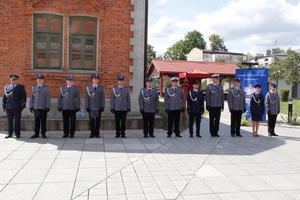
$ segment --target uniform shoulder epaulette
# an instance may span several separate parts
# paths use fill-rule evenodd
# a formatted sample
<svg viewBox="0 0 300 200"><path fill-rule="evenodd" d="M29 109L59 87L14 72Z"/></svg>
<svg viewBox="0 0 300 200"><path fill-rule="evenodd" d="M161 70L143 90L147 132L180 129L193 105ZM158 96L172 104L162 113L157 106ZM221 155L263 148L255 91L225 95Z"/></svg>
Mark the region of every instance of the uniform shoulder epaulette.
<svg viewBox="0 0 300 200"><path fill-rule="evenodd" d="M45 87L50 87L48 85L44 84Z"/></svg>
<svg viewBox="0 0 300 200"><path fill-rule="evenodd" d="M129 88L127 86L123 86L125 88Z"/></svg>

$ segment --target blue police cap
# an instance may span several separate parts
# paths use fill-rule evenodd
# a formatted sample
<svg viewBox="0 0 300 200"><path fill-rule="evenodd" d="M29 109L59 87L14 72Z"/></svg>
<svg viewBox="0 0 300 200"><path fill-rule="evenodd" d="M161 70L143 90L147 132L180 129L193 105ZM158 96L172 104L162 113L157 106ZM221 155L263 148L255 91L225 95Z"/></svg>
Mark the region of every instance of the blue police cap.
<svg viewBox="0 0 300 200"><path fill-rule="evenodd" d="M44 79L44 75L40 74L37 74L36 77L38 79Z"/></svg>
<svg viewBox="0 0 300 200"><path fill-rule="evenodd" d="M117 80L124 80L126 78L122 75L118 76L117 75Z"/></svg>
<svg viewBox="0 0 300 200"><path fill-rule="evenodd" d="M99 74L93 74L91 77L91 79L96 79L94 78L99 79L100 78Z"/></svg>
<svg viewBox="0 0 300 200"><path fill-rule="evenodd" d="M254 84L254 88L261 88L262 85L258 83L255 85Z"/></svg>
<svg viewBox="0 0 300 200"><path fill-rule="evenodd" d="M270 86L276 88L277 86L277 84L275 83L271 83Z"/></svg>
<svg viewBox="0 0 300 200"><path fill-rule="evenodd" d="M219 78L220 75L218 74L215 74L211 75L211 78Z"/></svg>
<svg viewBox="0 0 300 200"><path fill-rule="evenodd" d="M151 77L147 77L146 79L145 77L145 82L152 82L153 80L153 78Z"/></svg>
<svg viewBox="0 0 300 200"><path fill-rule="evenodd" d="M194 85L199 84L199 80L194 80L192 84Z"/></svg>
<svg viewBox="0 0 300 200"><path fill-rule="evenodd" d="M235 77L233 81L236 82L241 82L241 79L237 77L236 78Z"/></svg>
<svg viewBox="0 0 300 200"><path fill-rule="evenodd" d="M173 77L169 80L172 82L178 82L179 80L179 78L177 77Z"/></svg>
<svg viewBox="0 0 300 200"><path fill-rule="evenodd" d="M72 81L73 80L73 76L68 76L67 75L66 80Z"/></svg>
<svg viewBox="0 0 300 200"><path fill-rule="evenodd" d="M12 74L9 76L11 78L9 79L16 80L20 77L14 74Z"/></svg>

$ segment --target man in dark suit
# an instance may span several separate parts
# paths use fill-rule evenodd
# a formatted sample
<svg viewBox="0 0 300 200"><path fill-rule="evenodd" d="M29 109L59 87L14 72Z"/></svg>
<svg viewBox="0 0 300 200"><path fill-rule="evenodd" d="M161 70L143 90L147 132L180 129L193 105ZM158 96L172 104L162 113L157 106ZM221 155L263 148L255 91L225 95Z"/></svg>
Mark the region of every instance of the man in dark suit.
<svg viewBox="0 0 300 200"><path fill-rule="evenodd" d="M149 77L145 79L146 85L146 87L140 90L139 99L139 105L140 111L143 117L143 129L144 137L147 138L149 133L149 137L155 138L154 133L154 127L153 129L154 124L155 114L158 113L159 109L159 98L157 89L153 88L152 87L153 78Z"/></svg>
<svg viewBox="0 0 300 200"><path fill-rule="evenodd" d="M76 125L76 114L80 109L80 93L78 87L74 85L73 80L73 76L69 76L67 77L66 78L66 85L61 87L58 99L58 111L62 111L63 121L63 131L64 133L63 138L67 138L68 137L73 138L75 133ZM71 127L70 129L69 123L69 119L71 122Z"/></svg>
<svg viewBox="0 0 300 200"><path fill-rule="evenodd" d="M33 86L31 91L29 107L31 113L34 113L35 123L35 134L30 138L35 138L39 137L40 126L41 124L41 134L43 138L47 138L46 133L46 128L47 114L50 110L51 97L50 96L50 90L48 86L44 84L44 77L41 73L36 76L37 80L37 85Z"/></svg>
<svg viewBox="0 0 300 200"><path fill-rule="evenodd" d="M13 131L15 131L16 138L20 138L21 132L21 113L26 106L26 93L25 88L24 86L17 83L17 81L19 77L14 74L9 75L11 84L6 85L4 88L4 93L2 101L2 105L4 113L6 111L8 123L8 135L4 138L11 138L13 134ZM15 124L14 129L13 126L13 121Z"/></svg>
<svg viewBox="0 0 300 200"><path fill-rule="evenodd" d="M89 138L94 138L92 137L100 138L100 131L99 133L100 127L101 115L104 110L105 104L105 97L104 90L103 86L99 85L99 74L93 74L91 77L92 83L91 85L87 87L87 90L85 96L85 104L86 110L89 114L90 129L91 131Z"/></svg>
<svg viewBox="0 0 300 200"><path fill-rule="evenodd" d="M202 91L200 90L199 89L199 80L195 80L194 82L193 80L193 89L188 92L187 97L187 108L189 116L189 129L190 137L193 137L193 125L196 118L196 135L197 137L201 137L200 132L201 114L202 116L204 113L204 96Z"/></svg>

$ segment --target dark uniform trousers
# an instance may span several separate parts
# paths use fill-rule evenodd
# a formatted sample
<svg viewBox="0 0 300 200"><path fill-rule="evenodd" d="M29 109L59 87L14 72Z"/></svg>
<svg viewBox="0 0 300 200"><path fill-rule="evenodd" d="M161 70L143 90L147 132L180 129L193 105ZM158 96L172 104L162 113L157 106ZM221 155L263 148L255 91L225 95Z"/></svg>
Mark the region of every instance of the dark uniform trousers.
<svg viewBox="0 0 300 200"><path fill-rule="evenodd" d="M272 134L276 133L274 132L275 126L277 119L277 115L274 115L268 114L268 132Z"/></svg>
<svg viewBox="0 0 300 200"><path fill-rule="evenodd" d="M116 135L120 135L120 133L123 135L125 135L126 127L126 121L127 111L116 111L114 112L115 118L115 123Z"/></svg>
<svg viewBox="0 0 300 200"><path fill-rule="evenodd" d="M196 118L196 134L199 135L200 133L200 129L201 117L201 113L190 113L189 116L189 126L190 134L193 134L193 125Z"/></svg>
<svg viewBox="0 0 300 200"><path fill-rule="evenodd" d="M210 107L209 115L210 123L210 134L213 135L218 134L220 121L221 111L222 108L220 107Z"/></svg>
<svg viewBox="0 0 300 200"><path fill-rule="evenodd" d="M91 136L99 136L100 134L99 129L100 131L100 123L101 117L101 113L99 110L99 114L98 117L95 118L91 116L91 113L89 113L89 119L91 134Z"/></svg>
<svg viewBox="0 0 300 200"><path fill-rule="evenodd" d="M38 135L39 135L40 126L41 124L41 134L44 135L45 135L46 131L47 131L46 129L47 113L45 109L34 109L35 126L35 134Z"/></svg>
<svg viewBox="0 0 300 200"><path fill-rule="evenodd" d="M64 136L70 136L68 135L74 136L75 132L76 124L76 111L74 110L62 110L63 120L63 126L64 132ZM70 126L70 122L71 124L71 129Z"/></svg>
<svg viewBox="0 0 300 200"><path fill-rule="evenodd" d="M21 118L21 114L22 110L20 109L7 109L6 111L8 122L8 135L11 136L12 136L13 131L15 131L15 135L18 136L20 136ZM13 118L15 123L13 127ZM14 128L15 126L15 130Z"/></svg>
<svg viewBox="0 0 300 200"><path fill-rule="evenodd" d="M143 131L144 135L148 136L148 132L150 136L152 136L154 132L154 127L153 129L154 123L155 113L145 113L145 111L142 115L143 119Z"/></svg>
<svg viewBox="0 0 300 200"><path fill-rule="evenodd" d="M180 134L179 125L180 120L181 110L169 110L168 113L168 135L171 135L172 134L173 122L174 124L174 131L175 135L179 135Z"/></svg>
<svg viewBox="0 0 300 200"><path fill-rule="evenodd" d="M232 111L231 112L231 134L241 135L240 134L240 130L241 122L242 112L244 111L234 110Z"/></svg>

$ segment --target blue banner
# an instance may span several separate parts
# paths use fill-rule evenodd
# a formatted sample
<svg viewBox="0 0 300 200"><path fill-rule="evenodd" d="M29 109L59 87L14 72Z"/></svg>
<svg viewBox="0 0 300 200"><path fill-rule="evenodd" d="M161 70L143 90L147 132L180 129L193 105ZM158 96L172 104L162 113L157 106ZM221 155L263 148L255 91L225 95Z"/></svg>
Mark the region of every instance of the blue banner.
<svg viewBox="0 0 300 200"><path fill-rule="evenodd" d="M254 87L254 85L258 83L262 84L261 91L265 98L267 92L268 86L268 69L262 68L257 68L253 69L237 69L236 72L236 77L242 78L241 79L241 88L245 90L246 104L247 111L246 114L246 119L251 119L250 106L251 95L255 92ZM266 121L266 111L263 117L263 121Z"/></svg>

